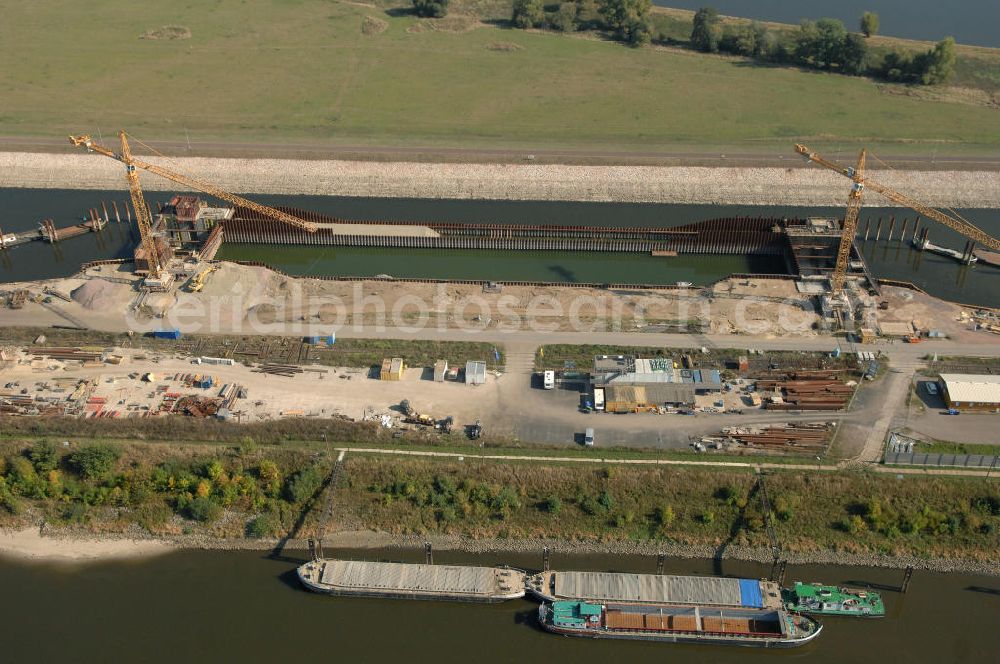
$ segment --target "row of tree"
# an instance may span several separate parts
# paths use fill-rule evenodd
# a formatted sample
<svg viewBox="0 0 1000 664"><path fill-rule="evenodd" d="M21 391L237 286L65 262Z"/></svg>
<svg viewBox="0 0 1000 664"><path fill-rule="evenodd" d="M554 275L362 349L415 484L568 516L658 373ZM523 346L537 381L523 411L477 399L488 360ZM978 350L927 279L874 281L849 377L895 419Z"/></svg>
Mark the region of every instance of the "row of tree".
<svg viewBox="0 0 1000 664"><path fill-rule="evenodd" d="M777 35L757 22L723 24L717 10L706 6L695 13L690 41L693 47L704 52L727 52L766 61L786 63L856 75L868 74L894 81L930 84L942 82L950 73L955 61L955 42L950 36L925 53L892 51L877 62L862 34L848 32L841 20L826 18L815 21L803 21L796 31ZM878 16L866 11L859 24L865 36L874 35L878 29Z"/></svg>
<svg viewBox="0 0 1000 664"><path fill-rule="evenodd" d="M871 12L865 12L859 22L860 33L849 32L840 20L826 18L815 21L805 21L794 31L773 32L758 22L723 23L718 11L710 7L704 7L695 13L689 44L699 51L732 53L763 61L792 64L854 75L870 75L892 81L927 84L939 83L949 75L955 63L955 44L953 38L947 38L925 53L893 51L880 58L874 56L865 39L878 33L879 17ZM652 0L596 0L596 8L600 18L596 27L612 31L619 39L636 46L647 44L654 39L655 31L649 16ZM545 0L513 0L512 23L519 28L549 28L569 33L581 26L580 2L561 2L554 11L546 11Z"/></svg>

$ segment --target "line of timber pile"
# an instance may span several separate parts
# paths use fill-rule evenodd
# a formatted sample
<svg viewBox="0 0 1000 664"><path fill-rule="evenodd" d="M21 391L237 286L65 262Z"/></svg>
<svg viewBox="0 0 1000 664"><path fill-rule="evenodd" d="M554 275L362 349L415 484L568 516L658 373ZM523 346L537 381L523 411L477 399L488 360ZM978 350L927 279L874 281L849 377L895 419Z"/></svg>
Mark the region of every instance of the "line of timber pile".
<svg viewBox="0 0 1000 664"><path fill-rule="evenodd" d="M309 367L303 367L294 365L266 363L261 365L251 370L254 372L287 377L293 377L304 372L322 373L326 373L327 369L321 369Z"/></svg>

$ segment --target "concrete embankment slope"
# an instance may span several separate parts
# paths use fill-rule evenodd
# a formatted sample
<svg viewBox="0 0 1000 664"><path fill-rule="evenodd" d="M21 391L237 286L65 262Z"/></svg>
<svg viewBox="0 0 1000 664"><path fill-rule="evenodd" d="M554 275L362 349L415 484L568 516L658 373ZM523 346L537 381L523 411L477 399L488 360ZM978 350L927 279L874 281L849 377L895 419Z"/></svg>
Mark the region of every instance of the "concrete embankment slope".
<svg viewBox="0 0 1000 664"><path fill-rule="evenodd" d="M846 178L819 168L743 168L478 164L212 158L147 159L237 193L309 194L366 197L627 202L758 205L844 205L850 187ZM122 166L99 155L0 152L0 187L95 189L119 189L123 187ZM1000 208L1000 171L872 171L869 175L932 206ZM143 176L143 186L149 190L179 191L177 184L149 174ZM866 197L865 206L884 206L889 203L873 192Z"/></svg>

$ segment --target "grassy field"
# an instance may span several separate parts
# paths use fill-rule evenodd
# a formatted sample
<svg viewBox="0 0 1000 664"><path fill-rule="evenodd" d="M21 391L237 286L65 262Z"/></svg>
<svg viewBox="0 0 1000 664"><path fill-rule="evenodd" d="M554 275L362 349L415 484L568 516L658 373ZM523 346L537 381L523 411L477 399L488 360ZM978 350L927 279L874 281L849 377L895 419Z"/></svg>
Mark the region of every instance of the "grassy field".
<svg viewBox="0 0 1000 664"><path fill-rule="evenodd" d="M347 483L338 490L337 503L349 526L399 533L448 533L474 537L550 537L573 540L628 541L672 541L693 544L768 546L760 500L751 472L662 468L609 467L589 468L527 464L450 463L351 457L346 461ZM767 490L779 538L785 551L826 550L988 558L996 554L1000 521L1000 495L980 481L920 478L897 479L857 473L794 474L777 472L769 476Z"/></svg>
<svg viewBox="0 0 1000 664"><path fill-rule="evenodd" d="M745 60L703 55L672 48L631 49L590 35L569 37L481 23L468 14L505 15L505 3L458 1L451 17L441 22L427 21L380 7L315 0L248 3L244 0L194 1L184 6L114 0L96 4L58 1L10 4L0 28L0 96L0 126L7 135L54 136L124 127L141 139L224 139L239 142L478 146L568 146L608 149L789 149L793 141L806 140L819 147L890 144L901 150L939 149L939 154L994 149L1000 142L998 112L974 99L955 103L922 98L949 95L882 85L866 79L754 65ZM139 39L141 34L168 24L190 28L188 39ZM366 15L387 23L383 33L361 31ZM993 62L993 52L981 48L982 58Z"/></svg>

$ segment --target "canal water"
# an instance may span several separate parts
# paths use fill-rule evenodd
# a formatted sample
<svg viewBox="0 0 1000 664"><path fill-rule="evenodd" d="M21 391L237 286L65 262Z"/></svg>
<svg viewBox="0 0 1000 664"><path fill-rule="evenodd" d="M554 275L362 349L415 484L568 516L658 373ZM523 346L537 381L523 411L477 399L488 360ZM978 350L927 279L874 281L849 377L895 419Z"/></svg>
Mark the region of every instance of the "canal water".
<svg viewBox="0 0 1000 664"><path fill-rule="evenodd" d="M256 552L202 552L194 551L134 562L68 567L0 560L0 583L6 600L0 603L0 622L4 627L3 661L129 662L278 662L291 661L449 663L573 662L577 664L624 662L664 664L794 661L821 664L852 662L927 664L992 662L1000 648L996 619L1000 612L1000 578L916 572L906 595L884 590L889 616L880 620L826 618L819 638L802 648L772 651L745 648L579 639L551 635L540 630L535 619L537 604L527 599L492 605L339 598L311 594L301 589L294 575L298 552L281 561ZM790 566L786 579L897 587L903 572L861 568ZM552 568L655 572L655 560L631 557L553 555ZM709 561L668 561L667 573L728 575L758 578L767 574L765 566L725 562L719 570ZM541 555L472 555L435 551L435 562L490 565L500 563L537 569ZM421 561L421 552L340 552L343 557Z"/></svg>
<svg viewBox="0 0 1000 664"><path fill-rule="evenodd" d="M647 255L586 252L421 251L409 249L224 245L218 258L261 261L295 275L375 276L383 273L398 277L610 283L673 283L681 280L703 285L735 272L781 272L784 266L774 259L737 256L689 255L659 259ZM254 199L268 204L293 206L347 219L606 226L674 227L711 218L741 216L787 217L843 215L842 208L824 207L689 205L343 198L319 196L253 195ZM951 259L916 250L898 241L903 218L909 218L910 233L916 213L872 207L862 213L862 231L867 218L872 220L871 240L861 245L876 276L913 282L934 295L962 303L1000 307L1000 269L984 265L962 266ZM52 246L37 242L0 252L0 282L68 276L84 261L127 256L137 239L135 229L113 223L102 234L89 234ZM7 231L30 229L46 216L54 219L60 227L78 221L87 209L117 199L120 207L126 196L123 191L0 189L0 227ZM993 236L1000 236L1000 210L959 210ZM965 241L958 234L936 224L931 226L930 241L961 250ZM894 241L886 241L890 214L897 215ZM878 216L885 218L882 239L876 243L874 227ZM169 194L151 191L148 196L151 205L168 200Z"/></svg>
<svg viewBox="0 0 1000 664"><path fill-rule="evenodd" d="M949 3L935 0L840 0L834 3L827 0L652 0L656 5L694 10L707 6L715 7L722 14L761 20L797 24L803 19L816 20L825 17L841 19L849 30L857 31L860 17L865 11L874 11L880 16L880 34L903 38L936 41L952 35L959 43L1000 48L1000 33L995 29L1000 20L1000 4L994 0L953 0Z"/></svg>

